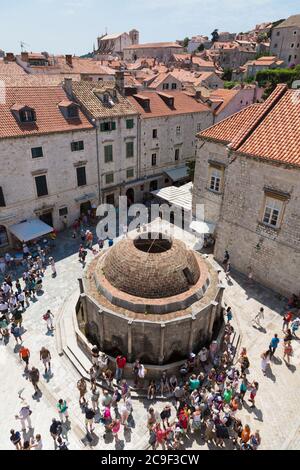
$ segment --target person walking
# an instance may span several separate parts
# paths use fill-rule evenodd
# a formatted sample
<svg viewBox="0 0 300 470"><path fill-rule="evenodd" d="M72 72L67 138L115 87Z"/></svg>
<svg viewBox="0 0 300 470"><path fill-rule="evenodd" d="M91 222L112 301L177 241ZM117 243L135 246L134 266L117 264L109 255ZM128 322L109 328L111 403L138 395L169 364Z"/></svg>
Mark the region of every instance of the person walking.
<svg viewBox="0 0 300 470"><path fill-rule="evenodd" d="M21 421L22 431L26 431L26 422L29 429L33 429L30 416L31 416L32 412L27 402L23 400L23 403L18 415L15 416L16 419Z"/></svg>
<svg viewBox="0 0 300 470"><path fill-rule="evenodd" d="M63 419L65 416L65 420L66 422L69 421L68 408L66 401L67 400L59 399L58 404L57 402L57 407L59 415L61 422L63 422Z"/></svg>
<svg viewBox="0 0 300 470"><path fill-rule="evenodd" d="M95 378L94 380L93 378L91 381L91 392L92 394L91 399L93 410L94 411L96 412L99 408L99 404L100 392L97 387Z"/></svg>
<svg viewBox="0 0 300 470"><path fill-rule="evenodd" d="M53 417L51 425L49 430L54 442L54 447L56 451L57 445L57 439L60 435L62 431L62 423L56 419L54 418Z"/></svg>
<svg viewBox="0 0 300 470"><path fill-rule="evenodd" d="M51 367L51 355L49 350L44 347L42 347L40 351L40 360L42 361L45 368L45 375L47 375L47 373L50 373Z"/></svg>
<svg viewBox="0 0 300 470"><path fill-rule="evenodd" d="M19 432L12 429L11 431L10 429L10 440L14 446L15 446L16 450L21 450L22 448L21 440L21 436Z"/></svg>
<svg viewBox="0 0 300 470"><path fill-rule="evenodd" d="M298 331L300 324L300 318L298 317L292 321L291 326L291 330L293 335L296 336L297 336L296 333Z"/></svg>
<svg viewBox="0 0 300 470"><path fill-rule="evenodd" d="M54 259L52 258L54 257L50 257L49 260L49 261L51 268L52 272L52 276L54 279L57 275L57 273Z"/></svg>
<svg viewBox="0 0 300 470"><path fill-rule="evenodd" d="M21 345L23 342L22 338L21 331L20 327L18 326L14 323L12 323L11 328L11 333L14 337L17 344L19 344L19 340Z"/></svg>
<svg viewBox="0 0 300 470"><path fill-rule="evenodd" d="M231 319L232 321L233 316L232 311L230 305L226 310L226 314L225 314L227 318L227 323L230 323Z"/></svg>
<svg viewBox="0 0 300 470"><path fill-rule="evenodd" d="M123 355L121 354L117 356L116 361L116 372L115 376L117 383L121 382L123 376L123 372L126 365L127 361L126 357Z"/></svg>
<svg viewBox="0 0 300 470"><path fill-rule="evenodd" d="M269 366L271 356L271 352L270 349L261 354L261 368L264 375L266 375L266 371L268 364Z"/></svg>
<svg viewBox="0 0 300 470"><path fill-rule="evenodd" d="M25 363L25 367L24 372L27 372L28 370L29 361L30 357L30 352L28 348L27 349L24 345L20 348L19 353L20 360L24 362Z"/></svg>
<svg viewBox="0 0 300 470"><path fill-rule="evenodd" d="M261 327L261 320L265 319L264 318L264 309L262 306L259 311L253 319L253 323L256 323L259 327L260 329Z"/></svg>
<svg viewBox="0 0 300 470"><path fill-rule="evenodd" d="M40 375L38 369L34 367L32 367L32 368L29 372L29 378L34 388L35 394L33 395L37 395L39 393L41 393L41 391L38 385Z"/></svg>
<svg viewBox="0 0 300 470"><path fill-rule="evenodd" d="M95 414L94 410L90 408L88 402L86 402L85 409L85 425L88 432L92 433L94 429L93 426Z"/></svg>
<svg viewBox="0 0 300 470"><path fill-rule="evenodd" d="M293 349L291 343L291 341L287 341L284 345L284 352L283 359L286 360L288 365L290 365L290 358L293 354Z"/></svg>
<svg viewBox="0 0 300 470"><path fill-rule="evenodd" d="M293 313L290 311L288 312L284 315L283 321L283 325L282 330L284 332L289 329L289 324L291 321L293 317Z"/></svg>
<svg viewBox="0 0 300 470"><path fill-rule="evenodd" d="M251 385L250 390L250 396L249 401L253 404L249 407L251 408L255 408L255 399L258 389L259 385L258 382L254 381Z"/></svg>
<svg viewBox="0 0 300 470"><path fill-rule="evenodd" d="M46 321L47 325L47 331L49 332L53 331L54 327L53 324L53 320L54 316L50 310L46 310L48 311L43 315L43 319Z"/></svg>
<svg viewBox="0 0 300 470"><path fill-rule="evenodd" d="M87 392L87 388L86 383L84 378L81 378L77 383L77 388L79 391L80 396L79 397L79 405L82 406L82 404L86 404L86 401L85 396Z"/></svg>
<svg viewBox="0 0 300 470"><path fill-rule="evenodd" d="M270 353L270 358L271 360L275 353L277 348L280 341L276 332L271 340L269 347Z"/></svg>
<svg viewBox="0 0 300 470"><path fill-rule="evenodd" d="M244 397L247 391L248 387L248 382L247 378L245 374L243 374L241 378L242 378L242 381L240 385L240 397L243 403L244 400Z"/></svg>
<svg viewBox="0 0 300 470"><path fill-rule="evenodd" d="M228 261L226 265L225 272L225 279L228 281L230 281L231 267L231 265L229 261Z"/></svg>

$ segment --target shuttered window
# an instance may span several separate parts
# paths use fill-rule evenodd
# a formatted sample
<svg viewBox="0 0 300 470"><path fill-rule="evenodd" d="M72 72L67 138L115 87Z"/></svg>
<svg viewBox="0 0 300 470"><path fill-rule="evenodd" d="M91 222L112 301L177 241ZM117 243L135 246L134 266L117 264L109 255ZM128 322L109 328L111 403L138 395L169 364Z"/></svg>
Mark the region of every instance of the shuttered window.
<svg viewBox="0 0 300 470"><path fill-rule="evenodd" d="M130 158L134 156L134 142L127 142L126 145L126 158Z"/></svg>
<svg viewBox="0 0 300 470"><path fill-rule="evenodd" d="M108 145L104 147L104 157L105 163L112 162L113 160L113 147L112 145Z"/></svg>
<svg viewBox="0 0 300 470"><path fill-rule="evenodd" d="M105 122L100 124L100 130L101 132L105 132L109 131L116 130L116 123L112 121L113 122Z"/></svg>
<svg viewBox="0 0 300 470"><path fill-rule="evenodd" d="M37 192L37 196L40 197L48 195L48 191L47 184L46 175L43 175L35 177L36 188Z"/></svg>
<svg viewBox="0 0 300 470"><path fill-rule="evenodd" d="M86 179L86 171L85 167L79 167L76 169L77 173L77 182L78 186L85 186L87 184Z"/></svg>
<svg viewBox="0 0 300 470"><path fill-rule="evenodd" d="M74 151L79 151L84 150L84 142L82 141L78 141L76 142L71 142L71 149L72 153Z"/></svg>

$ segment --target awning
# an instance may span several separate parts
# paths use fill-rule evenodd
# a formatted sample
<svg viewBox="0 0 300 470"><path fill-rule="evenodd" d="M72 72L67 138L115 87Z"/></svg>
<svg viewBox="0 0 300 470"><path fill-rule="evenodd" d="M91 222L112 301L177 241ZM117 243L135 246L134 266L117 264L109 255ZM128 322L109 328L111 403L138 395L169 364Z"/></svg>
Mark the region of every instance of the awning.
<svg viewBox="0 0 300 470"><path fill-rule="evenodd" d="M172 168L164 171L165 174L174 182L176 182L185 179L189 177L187 164L186 165L175 168Z"/></svg>
<svg viewBox="0 0 300 470"><path fill-rule="evenodd" d="M31 219L33 220L28 220L24 222L17 224L8 227L9 231L22 242L26 242L40 237L52 232L54 229L50 226L39 219Z"/></svg>
<svg viewBox="0 0 300 470"><path fill-rule="evenodd" d="M84 194L84 195L74 199L76 200L74 201L79 202L83 202L91 200L95 198L96 196L96 194L94 193L90 193L88 194Z"/></svg>
<svg viewBox="0 0 300 470"><path fill-rule="evenodd" d="M189 228L200 234L214 233L216 225L216 224L210 222L202 221L198 221L194 220L196 221L192 221Z"/></svg>
<svg viewBox="0 0 300 470"><path fill-rule="evenodd" d="M176 206L184 209L191 212L192 206L192 193L193 183L191 182L179 187L171 186L167 187L157 190L151 192L151 194L155 196L166 201L171 205L175 205Z"/></svg>

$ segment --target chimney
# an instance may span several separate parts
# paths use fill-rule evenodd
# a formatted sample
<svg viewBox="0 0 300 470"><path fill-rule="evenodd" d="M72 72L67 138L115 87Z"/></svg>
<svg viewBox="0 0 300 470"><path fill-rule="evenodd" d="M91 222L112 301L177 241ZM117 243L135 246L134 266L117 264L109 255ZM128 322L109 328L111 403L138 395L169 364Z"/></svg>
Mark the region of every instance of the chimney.
<svg viewBox="0 0 300 470"><path fill-rule="evenodd" d="M72 55L68 54L69 55L65 55L65 59L68 66L69 65L71 67L73 66L72 59Z"/></svg>
<svg viewBox="0 0 300 470"><path fill-rule="evenodd" d="M13 53L7 53L5 57L5 61L9 62L13 62L15 61L15 57Z"/></svg>
<svg viewBox="0 0 300 470"><path fill-rule="evenodd" d="M124 71L120 70L121 71L116 71L115 78L116 82L116 86L119 91L123 97L125 94L125 84L124 75Z"/></svg>
<svg viewBox="0 0 300 470"><path fill-rule="evenodd" d="M21 55L21 60L26 63L28 63L29 58L29 54L26 52L22 52Z"/></svg>
<svg viewBox="0 0 300 470"><path fill-rule="evenodd" d="M66 92L69 98L73 98L72 80L72 78L65 78L64 81L64 89Z"/></svg>

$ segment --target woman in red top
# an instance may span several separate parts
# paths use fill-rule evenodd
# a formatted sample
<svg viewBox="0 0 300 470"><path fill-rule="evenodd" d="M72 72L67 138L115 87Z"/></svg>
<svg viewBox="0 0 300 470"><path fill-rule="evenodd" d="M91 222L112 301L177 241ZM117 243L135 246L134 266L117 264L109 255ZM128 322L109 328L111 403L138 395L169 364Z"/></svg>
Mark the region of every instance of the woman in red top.
<svg viewBox="0 0 300 470"><path fill-rule="evenodd" d="M124 355L118 355L116 359L116 373L115 377L118 384L121 380L123 375L123 371L126 365L127 361Z"/></svg>
<svg viewBox="0 0 300 470"><path fill-rule="evenodd" d="M156 438L156 449L160 444L162 447L162 449L165 449L165 445L166 431L161 428L159 422L156 426L155 430Z"/></svg>

